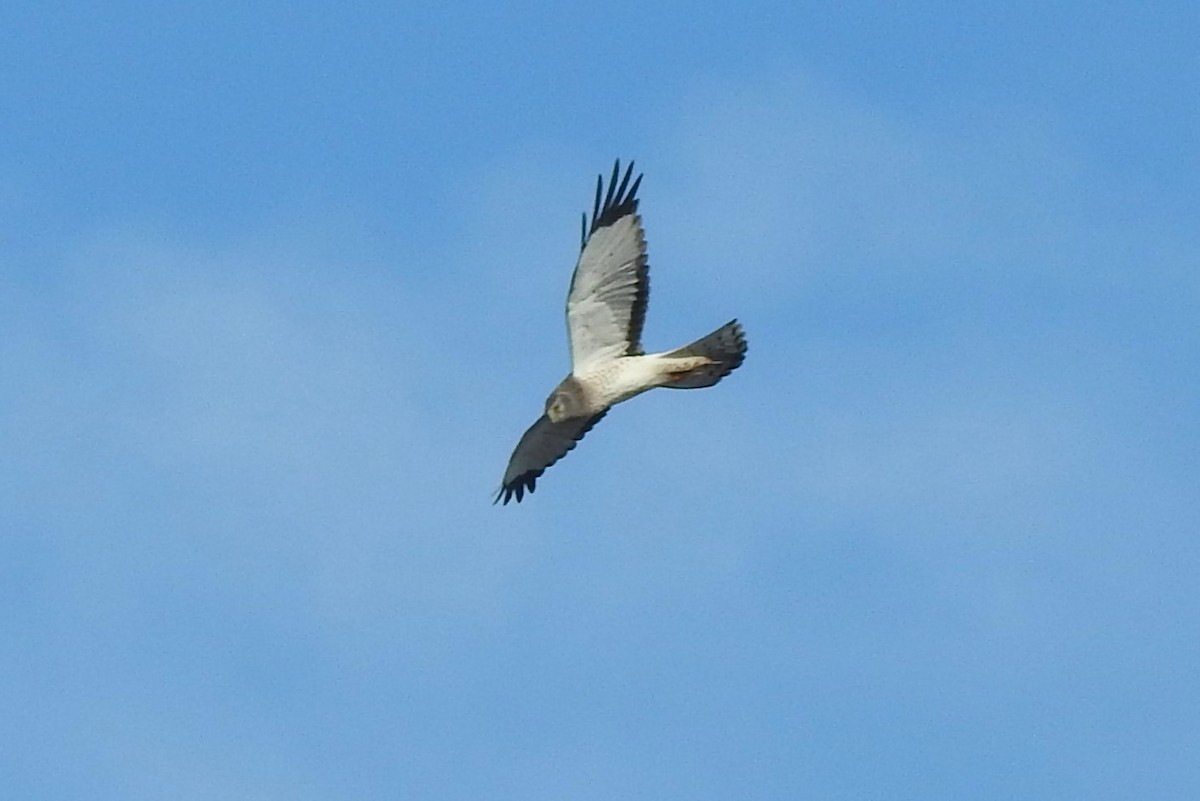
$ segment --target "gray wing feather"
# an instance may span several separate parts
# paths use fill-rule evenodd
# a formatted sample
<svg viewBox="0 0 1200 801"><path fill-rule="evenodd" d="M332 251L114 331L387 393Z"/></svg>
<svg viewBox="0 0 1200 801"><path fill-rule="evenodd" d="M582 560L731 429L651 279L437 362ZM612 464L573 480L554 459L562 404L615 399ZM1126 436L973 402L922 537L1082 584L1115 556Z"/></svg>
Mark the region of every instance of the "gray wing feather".
<svg viewBox="0 0 1200 801"><path fill-rule="evenodd" d="M640 341L649 292L649 279L645 240L636 195L641 179L640 174L630 187L633 164L629 165L621 184L617 185L620 164L618 159L601 206L602 179L598 180L590 230L584 225L586 235L572 279L567 301L567 320L573 370L591 363L641 353Z"/></svg>
<svg viewBox="0 0 1200 801"><path fill-rule="evenodd" d="M536 480L547 469L575 447L576 443L603 417L606 412L590 417L572 418L555 424L545 414L525 432L513 453L494 503L502 500L505 506L514 496L519 503L527 490L531 494L535 488Z"/></svg>

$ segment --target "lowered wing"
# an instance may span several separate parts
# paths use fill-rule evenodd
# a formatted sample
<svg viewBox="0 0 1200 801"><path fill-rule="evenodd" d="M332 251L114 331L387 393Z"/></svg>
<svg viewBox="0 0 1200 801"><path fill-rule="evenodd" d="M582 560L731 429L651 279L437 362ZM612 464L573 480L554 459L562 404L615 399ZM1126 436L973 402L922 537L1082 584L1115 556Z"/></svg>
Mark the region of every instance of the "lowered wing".
<svg viewBox="0 0 1200 801"><path fill-rule="evenodd" d="M536 480L543 472L575 447L576 443L607 413L602 411L598 416L571 418L555 424L545 414L525 432L513 453L494 503L502 499L505 506L515 495L517 502L521 501L525 492L533 493Z"/></svg>

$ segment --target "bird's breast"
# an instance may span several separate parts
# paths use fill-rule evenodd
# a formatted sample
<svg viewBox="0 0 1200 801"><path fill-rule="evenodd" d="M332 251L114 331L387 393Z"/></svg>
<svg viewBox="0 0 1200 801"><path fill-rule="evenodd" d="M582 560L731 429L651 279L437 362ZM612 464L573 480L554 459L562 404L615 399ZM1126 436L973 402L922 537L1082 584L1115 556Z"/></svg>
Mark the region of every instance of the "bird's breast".
<svg viewBox="0 0 1200 801"><path fill-rule="evenodd" d="M595 413L635 396L662 383L662 374L653 362L652 357L642 356L621 357L591 368L575 377L583 387L590 410Z"/></svg>

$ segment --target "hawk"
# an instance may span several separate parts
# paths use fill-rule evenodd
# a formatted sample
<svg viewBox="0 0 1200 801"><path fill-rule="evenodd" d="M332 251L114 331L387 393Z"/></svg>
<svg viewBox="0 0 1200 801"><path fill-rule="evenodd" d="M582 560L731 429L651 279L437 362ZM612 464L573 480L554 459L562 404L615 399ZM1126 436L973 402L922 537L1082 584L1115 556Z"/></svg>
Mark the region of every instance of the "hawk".
<svg viewBox="0 0 1200 801"><path fill-rule="evenodd" d="M668 352L645 354L640 343L649 294L649 279L645 240L636 194L642 179L641 173L630 185L634 163L630 162L618 187L620 160L616 160L606 193L602 176L598 177L590 226L585 211L582 219L581 250L569 287L566 309L571 371L547 398L544 413L524 434L514 450L494 502L521 501L526 492L532 493L541 474L566 454L616 404L656 387L687 389L711 387L743 363L747 348L743 329L736 319L693 343Z"/></svg>

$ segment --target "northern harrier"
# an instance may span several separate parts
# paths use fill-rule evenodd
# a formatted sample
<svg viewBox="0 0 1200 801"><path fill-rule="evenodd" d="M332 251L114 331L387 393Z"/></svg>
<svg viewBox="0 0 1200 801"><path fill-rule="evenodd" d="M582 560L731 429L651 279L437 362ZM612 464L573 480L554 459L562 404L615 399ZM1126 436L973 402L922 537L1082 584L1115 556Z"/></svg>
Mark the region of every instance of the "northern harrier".
<svg viewBox="0 0 1200 801"><path fill-rule="evenodd" d="M537 478L571 449L614 405L655 387L686 389L710 387L743 363L747 347L742 327L735 319L693 343L669 352L645 354L640 342L649 293L649 282L646 246L636 195L642 176L631 182L632 161L617 187L620 163L618 159L602 203L603 177L598 178L590 227L584 212L580 254L569 288L566 311L572 370L545 401L545 412L523 435L512 455L495 500L507 504L514 496L519 503L526 491L533 493Z"/></svg>

